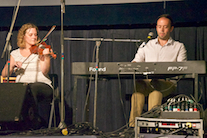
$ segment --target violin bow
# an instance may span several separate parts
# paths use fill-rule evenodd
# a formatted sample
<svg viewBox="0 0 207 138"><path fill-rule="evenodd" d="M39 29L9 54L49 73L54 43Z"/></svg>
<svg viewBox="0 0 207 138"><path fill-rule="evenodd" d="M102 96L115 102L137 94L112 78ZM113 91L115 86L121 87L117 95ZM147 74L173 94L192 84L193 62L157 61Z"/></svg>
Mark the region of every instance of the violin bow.
<svg viewBox="0 0 207 138"><path fill-rule="evenodd" d="M47 38L52 32L56 27L56 25L53 25L52 27L46 35L39 43L41 43L45 41L46 41Z"/></svg>

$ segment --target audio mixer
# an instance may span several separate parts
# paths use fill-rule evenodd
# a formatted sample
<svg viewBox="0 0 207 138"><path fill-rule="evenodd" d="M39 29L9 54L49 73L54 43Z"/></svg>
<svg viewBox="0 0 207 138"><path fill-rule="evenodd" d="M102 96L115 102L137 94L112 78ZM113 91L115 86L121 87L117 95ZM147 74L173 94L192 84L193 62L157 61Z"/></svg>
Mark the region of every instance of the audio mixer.
<svg viewBox="0 0 207 138"><path fill-rule="evenodd" d="M184 137L193 138L203 138L203 120L201 119L166 119L154 118L150 118L136 117L135 120L135 138L186 138Z"/></svg>

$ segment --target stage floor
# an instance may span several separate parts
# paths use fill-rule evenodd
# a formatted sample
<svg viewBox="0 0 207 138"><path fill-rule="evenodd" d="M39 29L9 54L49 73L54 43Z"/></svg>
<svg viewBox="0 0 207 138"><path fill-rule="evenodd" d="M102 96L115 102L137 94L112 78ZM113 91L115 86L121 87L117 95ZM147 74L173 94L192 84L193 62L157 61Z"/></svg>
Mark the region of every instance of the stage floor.
<svg viewBox="0 0 207 138"><path fill-rule="evenodd" d="M69 133L67 133L64 135L63 136L64 132L60 129L56 128L52 129L44 129L24 131L21 132L21 131L18 132L0 131L0 138L2 137L11 138L62 138L66 137L71 138L112 138L110 137L117 138L121 138L119 135L110 134L104 133L100 131L88 129L84 130L77 130L71 129L67 131ZM134 131L131 131L130 137L133 136L134 138ZM124 137L125 138L129 138L129 133L127 133L126 137ZM122 138L123 136L122 134Z"/></svg>
<svg viewBox="0 0 207 138"><path fill-rule="evenodd" d="M53 128L51 129L47 129L31 130L15 132L4 131L0 131L0 138L6 137L7 138L133 138L135 137L135 133L133 129L125 129L124 131L116 133L104 133L100 131L92 130L88 129L83 131L79 129L78 131L76 130L71 129L67 131L68 133L64 135L62 130L57 128ZM143 137L146 138L152 138L160 136L161 134L149 133L145 134L146 133L140 133L145 136ZM170 138L183 138L187 136L185 135L167 135L163 137ZM187 137L192 138L205 138L207 137L207 133L206 133L202 136L204 137L198 137L190 135Z"/></svg>
<svg viewBox="0 0 207 138"><path fill-rule="evenodd" d="M2 137L11 138L102 138L99 136L0 136L0 137L4 138Z"/></svg>
<svg viewBox="0 0 207 138"><path fill-rule="evenodd" d="M62 135L58 136L50 135L51 136L38 135L34 136L30 135L20 135L22 136L18 135L0 135L0 138L132 138L136 137L134 135L128 136L130 135L126 136L120 136L118 137L114 136L116 137L111 136L105 137L107 136L102 136L88 135L70 136L66 136ZM184 138L187 136L182 135L172 135L168 136L164 136L167 138ZM157 134L148 134L143 137L147 138L154 138L160 136ZM190 138L200 138L202 137L192 136L188 136ZM204 138L206 138L207 137L206 133L203 137Z"/></svg>

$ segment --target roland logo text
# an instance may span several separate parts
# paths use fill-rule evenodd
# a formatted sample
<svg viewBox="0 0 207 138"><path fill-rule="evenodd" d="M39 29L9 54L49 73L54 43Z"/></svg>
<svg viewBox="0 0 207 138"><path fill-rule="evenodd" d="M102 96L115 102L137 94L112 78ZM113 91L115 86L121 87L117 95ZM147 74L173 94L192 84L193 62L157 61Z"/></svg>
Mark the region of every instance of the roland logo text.
<svg viewBox="0 0 207 138"><path fill-rule="evenodd" d="M101 72L106 72L106 67L102 67L104 68L98 68L98 71ZM89 67L89 72L90 72L93 71L91 72L96 72L96 68L93 67Z"/></svg>

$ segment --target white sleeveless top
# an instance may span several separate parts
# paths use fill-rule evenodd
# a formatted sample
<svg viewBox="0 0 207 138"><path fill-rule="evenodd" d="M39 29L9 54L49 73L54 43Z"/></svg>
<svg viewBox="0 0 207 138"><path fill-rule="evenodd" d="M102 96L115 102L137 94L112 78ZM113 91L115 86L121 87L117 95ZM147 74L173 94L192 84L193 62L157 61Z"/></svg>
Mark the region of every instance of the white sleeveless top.
<svg viewBox="0 0 207 138"><path fill-rule="evenodd" d="M39 56L36 54L31 54L27 60L27 57L23 57L20 53L20 50L18 49L11 51L11 55L14 59L16 61L25 62L22 65L22 69L24 69L24 72L16 76L16 82L27 83L42 82L47 84L52 88L53 88L51 84L51 79L50 81L49 76L45 76L41 71L40 65L39 62Z"/></svg>

